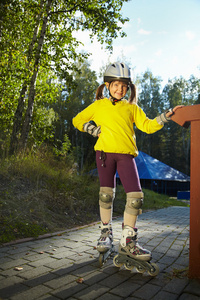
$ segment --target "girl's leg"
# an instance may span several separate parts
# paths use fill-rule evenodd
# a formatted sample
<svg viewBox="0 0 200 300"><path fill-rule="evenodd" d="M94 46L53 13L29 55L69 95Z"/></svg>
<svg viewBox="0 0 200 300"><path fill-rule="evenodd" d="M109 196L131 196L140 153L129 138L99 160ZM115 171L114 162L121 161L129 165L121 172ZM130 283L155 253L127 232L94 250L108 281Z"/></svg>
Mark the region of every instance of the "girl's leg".
<svg viewBox="0 0 200 300"><path fill-rule="evenodd" d="M115 189L104 187L100 187L100 193L98 194L101 194L101 192L105 194L110 195L110 206L106 208L105 209L105 205L103 208L103 202L101 205L101 200L99 200L100 205L99 208L100 212L100 216L102 223L107 224L111 223L112 221L112 204L114 200L115 196Z"/></svg>
<svg viewBox="0 0 200 300"><path fill-rule="evenodd" d="M115 172L116 174L116 163L111 153L104 153L104 160L102 160L102 155L100 151L96 151L96 160L99 177L100 183L99 203L100 205L100 214L101 220L104 224L107 223L107 224L111 222L112 220L112 206L114 199L115 195L116 177Z"/></svg>
<svg viewBox="0 0 200 300"><path fill-rule="evenodd" d="M137 227L136 226L137 216L134 216L129 214L124 211L124 225L127 225L133 228Z"/></svg>
<svg viewBox="0 0 200 300"><path fill-rule="evenodd" d="M151 257L151 252L145 249L138 244L137 237L137 228L135 228L137 217L141 212L141 208L143 201L143 195L140 184L139 177L136 165L134 158L130 155L119 155L119 158L117 162L117 168L119 175L127 196L125 209L124 214L124 224L121 238L119 248L119 253L124 254L137 259L150 261Z"/></svg>
<svg viewBox="0 0 200 300"><path fill-rule="evenodd" d="M103 153L103 157L101 152L97 150L96 156L96 160L98 171L100 183L99 202L100 207L101 229L101 234L97 244L97 249L100 253L104 253L112 249L113 245L112 222L112 208L115 195L115 185L116 180L115 176L116 170L116 163L113 158L111 154L107 154Z"/></svg>
<svg viewBox="0 0 200 300"><path fill-rule="evenodd" d="M132 205L138 207L139 207L141 202L143 201L139 200L142 198L143 194L141 188L138 172L136 164L134 159L132 155L120 154L117 163L117 169L123 186L127 196L126 202L126 208L124 212L124 225L127 225L133 228L136 224L137 219L137 215L140 214L140 210L141 209L132 207Z"/></svg>

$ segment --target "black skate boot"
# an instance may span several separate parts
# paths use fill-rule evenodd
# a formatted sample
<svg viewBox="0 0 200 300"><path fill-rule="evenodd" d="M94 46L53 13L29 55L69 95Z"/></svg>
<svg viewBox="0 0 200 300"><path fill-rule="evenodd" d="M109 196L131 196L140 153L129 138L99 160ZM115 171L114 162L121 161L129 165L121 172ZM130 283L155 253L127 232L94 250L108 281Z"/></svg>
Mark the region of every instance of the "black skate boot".
<svg viewBox="0 0 200 300"><path fill-rule="evenodd" d="M145 249L138 244L137 237L137 228L132 228L129 226L124 226L122 233L122 237L120 243L118 253L120 253L116 256L115 256L113 261L115 265L115 266L120 267L124 265L126 269L131 270L135 267L138 272L142 273L146 271L152 276L156 276L158 274L159 270L158 266L156 264L150 263L150 261L152 257L151 252Z"/></svg>

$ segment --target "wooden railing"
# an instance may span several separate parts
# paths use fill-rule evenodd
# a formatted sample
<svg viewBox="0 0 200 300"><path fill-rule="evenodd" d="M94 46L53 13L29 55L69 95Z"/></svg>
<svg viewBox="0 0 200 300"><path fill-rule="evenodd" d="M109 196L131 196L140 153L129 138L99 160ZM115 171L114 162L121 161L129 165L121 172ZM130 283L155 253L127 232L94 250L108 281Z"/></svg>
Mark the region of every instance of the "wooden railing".
<svg viewBox="0 0 200 300"><path fill-rule="evenodd" d="M177 109L175 113L171 118L171 120L182 126L187 128L191 125L191 139L190 143L191 147L190 152L190 236L189 259L189 278L200 278L200 104L196 104L198 105L187 106Z"/></svg>

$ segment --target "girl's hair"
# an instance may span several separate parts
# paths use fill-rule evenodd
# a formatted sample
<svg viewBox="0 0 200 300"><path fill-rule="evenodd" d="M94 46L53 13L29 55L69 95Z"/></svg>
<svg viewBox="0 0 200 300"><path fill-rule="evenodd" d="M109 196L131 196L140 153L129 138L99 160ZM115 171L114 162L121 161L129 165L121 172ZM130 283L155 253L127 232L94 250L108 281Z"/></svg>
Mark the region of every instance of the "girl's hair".
<svg viewBox="0 0 200 300"><path fill-rule="evenodd" d="M129 87L131 91L131 92L130 96L128 100L130 104L135 103L137 103L136 92L136 87L133 83L129 83ZM105 98L103 94L103 91L105 87L105 83L101 84L98 88L96 92L96 100L100 100L104 98Z"/></svg>

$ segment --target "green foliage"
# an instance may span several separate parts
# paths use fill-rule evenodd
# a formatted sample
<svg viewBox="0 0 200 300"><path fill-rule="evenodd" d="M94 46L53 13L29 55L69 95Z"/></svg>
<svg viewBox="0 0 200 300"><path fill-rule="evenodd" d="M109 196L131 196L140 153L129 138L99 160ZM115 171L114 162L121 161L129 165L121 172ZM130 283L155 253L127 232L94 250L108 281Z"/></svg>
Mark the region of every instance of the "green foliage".
<svg viewBox="0 0 200 300"><path fill-rule="evenodd" d="M0 223L0 244L5 243L19 239L23 237L23 238L32 237L38 237L38 236L46 233L47 231L46 229L37 224L32 223L34 224L24 223L23 221L17 220L13 220L12 214L11 216L4 218L3 219Z"/></svg>
<svg viewBox="0 0 200 300"><path fill-rule="evenodd" d="M145 189L143 190L144 194L144 202L143 209L158 209L165 208L171 206L189 206L187 202L183 202L175 199L173 198L169 198L169 196L163 194L159 194L154 192L150 190Z"/></svg>
<svg viewBox="0 0 200 300"><path fill-rule="evenodd" d="M1 138L10 141L10 153L12 154L16 151L26 147L30 131L32 127L37 131L33 123L34 118L39 119L41 124L40 116L35 109L42 102L44 107L48 107L57 97L54 89L49 90L50 84L46 85L47 80L44 74L47 74L48 81L54 77L66 83L69 89L74 85L72 71L78 71L77 62L85 59L89 54L77 52L79 42L74 36L74 32L80 30L89 32L92 40L95 35L101 44L105 43L110 50L112 49L112 40L118 36L122 37L126 34L122 31L122 26L128 19L122 17L121 10L123 3L129 0L117 1L95 1L91 2L85 1L68 1L60 0L56 1L12 0L9 1L4 1L1 5L0 27L1 31L1 43L0 47L1 57L1 69L0 92L1 96L0 105L0 112ZM32 144L33 138L38 139L31 131L31 141L28 145ZM41 136L41 143L45 137ZM7 147L8 142L3 145Z"/></svg>
<svg viewBox="0 0 200 300"><path fill-rule="evenodd" d="M62 144L61 150L60 150L56 148L54 148L54 153L59 156L60 155L66 157L69 152L69 151L71 147L71 143L66 133L64 136L64 142Z"/></svg>
<svg viewBox="0 0 200 300"><path fill-rule="evenodd" d="M164 127L163 134L165 136L166 144L164 151L165 151L164 162L185 173L189 175L190 171L190 128L186 129L179 126L175 123L171 122ZM198 96L200 92L200 80L191 75L190 80L186 80L182 78L170 80L163 90L162 96L164 100L165 104L167 108L176 106L177 105L193 105L197 104Z"/></svg>
<svg viewBox="0 0 200 300"><path fill-rule="evenodd" d="M164 102L161 95L161 78L154 77L151 71L146 71L142 76L137 78L138 88L139 92L138 99L138 103L139 105L150 119L154 119L158 115L162 113L164 109ZM136 135L137 139L137 145L139 150L159 159L161 159L160 152L160 147L162 147L162 132L157 132L153 134L149 134L149 135L145 133L140 131L139 129L135 128Z"/></svg>
<svg viewBox="0 0 200 300"><path fill-rule="evenodd" d="M56 129L55 132L55 139L54 146L57 152L63 151L64 136L67 135L75 152L77 162L82 170L84 162L90 165L94 162L94 152L93 147L96 139L87 134L82 133L75 129L72 123L72 118L78 113L89 105L94 101L95 97L95 92L98 86L97 77L94 71L91 70L88 61L83 62L83 63L79 61L77 65L81 72L72 72L73 77L77 85L69 90L67 87L63 87L63 91L57 101L52 106L58 116L54 124Z"/></svg>
<svg viewBox="0 0 200 300"><path fill-rule="evenodd" d="M164 108L164 102L161 96L161 83L162 79L158 77L154 77L151 71L146 71L143 75L137 78L139 94L138 100L138 104L142 107L149 118L154 118L156 114L161 113L163 112Z"/></svg>
<svg viewBox="0 0 200 300"><path fill-rule="evenodd" d="M142 76L137 78L137 82L139 91L138 103L147 115L148 117L153 119L164 111L171 107L172 108L178 105L193 105L197 104L200 91L200 80L192 76L187 81L181 77L182 78L174 78L173 80L169 80L167 85L161 91L161 80L158 76L156 79L150 71L146 71ZM168 122L163 129L151 135L142 132L136 128L137 145L139 150L144 152L152 156L174 168L184 173L189 175L190 171L190 129L185 129L173 122Z"/></svg>
<svg viewBox="0 0 200 300"><path fill-rule="evenodd" d="M41 147L39 151L25 156L19 156L6 159L1 161L0 178L0 210L2 229L0 233L5 243L5 235L13 239L13 235L18 238L40 234L44 232L50 232L85 224L86 224L98 219L98 179L85 175L77 175L77 167L71 155L57 158L47 149Z"/></svg>

